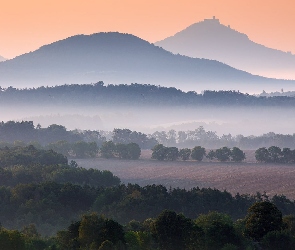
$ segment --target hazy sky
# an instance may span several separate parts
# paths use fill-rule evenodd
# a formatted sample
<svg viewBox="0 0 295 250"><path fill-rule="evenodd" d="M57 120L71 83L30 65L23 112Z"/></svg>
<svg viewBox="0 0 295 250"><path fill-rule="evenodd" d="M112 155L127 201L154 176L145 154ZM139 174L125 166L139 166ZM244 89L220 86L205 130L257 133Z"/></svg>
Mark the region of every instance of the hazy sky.
<svg viewBox="0 0 295 250"><path fill-rule="evenodd" d="M34 50L43 45L77 34L90 34L105 31L116 31L133 34L151 42L155 42L170 36L192 24L214 15L220 19L221 23L226 25L230 24L232 28L248 35L250 39L258 43L285 51L291 51L295 55L295 0L289 0L195 0L83 0L0 0L0 55L9 58Z"/></svg>

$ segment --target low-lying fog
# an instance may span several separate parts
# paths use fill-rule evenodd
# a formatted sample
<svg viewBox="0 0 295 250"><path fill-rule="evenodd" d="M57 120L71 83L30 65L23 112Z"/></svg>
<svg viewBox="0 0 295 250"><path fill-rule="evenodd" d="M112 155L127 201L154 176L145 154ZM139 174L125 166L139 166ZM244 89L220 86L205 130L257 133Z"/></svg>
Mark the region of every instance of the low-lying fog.
<svg viewBox="0 0 295 250"><path fill-rule="evenodd" d="M156 107L152 108L132 107L116 107L111 108L99 107L67 107L63 108L57 107L41 107L24 106L20 107L0 107L1 121L16 120L14 121L29 120L33 121L36 126L39 122L43 128L51 124L59 124L64 126L69 130L77 129L88 130L102 130L111 131L115 128L127 128L146 133L150 133L157 131L175 129L176 131L183 130L193 130L202 125L207 130L216 131L218 135L226 134L259 135L269 132L285 134L293 134L295 125L295 108L267 107L212 107L183 108L177 107L166 108Z"/></svg>

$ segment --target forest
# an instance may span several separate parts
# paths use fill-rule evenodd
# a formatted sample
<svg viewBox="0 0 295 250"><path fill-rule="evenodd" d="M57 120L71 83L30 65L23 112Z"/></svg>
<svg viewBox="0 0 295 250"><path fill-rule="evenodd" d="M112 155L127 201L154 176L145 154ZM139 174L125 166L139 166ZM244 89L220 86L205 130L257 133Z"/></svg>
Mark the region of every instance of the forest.
<svg viewBox="0 0 295 250"><path fill-rule="evenodd" d="M43 86L35 88L30 88L18 89L11 86L6 88L1 88L0 95L0 105L18 105L22 103L29 105L59 105L67 106L88 105L92 106L95 105L111 106L119 104L124 105L159 106L196 106L203 105L242 106L294 106L295 102L295 97L291 96L258 96L246 94L236 91L216 91L206 90L199 94L194 91L185 92L173 87L164 87L153 85L132 83L129 85L125 84L113 85L112 84L106 85L102 81L92 84L79 84L52 86L54 87Z"/></svg>
<svg viewBox="0 0 295 250"><path fill-rule="evenodd" d="M196 187L189 190L177 188L169 189L161 185L150 185L142 187L136 184L121 184L120 179L108 171L102 171L81 168L74 161L68 162L66 157L51 150L37 149L33 145L23 147L5 148L1 149L0 178L1 182L0 193L0 249L164 249L228 249L250 249L258 242L262 247L276 244L284 239L285 244L294 244L295 202L282 195L276 195L270 198L264 193L257 193L253 195L237 193L233 195L228 192L210 188L202 188ZM270 216L259 226L267 228L263 235L258 233L252 224L253 214L258 213L255 209L266 209L266 216ZM187 232L179 237L175 237L180 231ZM265 221L269 222L272 226L268 225Z"/></svg>

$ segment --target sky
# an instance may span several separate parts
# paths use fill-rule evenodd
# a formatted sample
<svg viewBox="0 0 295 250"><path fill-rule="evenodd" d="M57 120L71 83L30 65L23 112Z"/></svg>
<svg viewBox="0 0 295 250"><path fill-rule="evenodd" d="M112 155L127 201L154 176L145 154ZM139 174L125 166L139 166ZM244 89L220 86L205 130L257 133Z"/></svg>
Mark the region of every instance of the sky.
<svg viewBox="0 0 295 250"><path fill-rule="evenodd" d="M130 33L150 42L156 42L174 34L192 24L214 16L219 19L221 23L248 35L251 40L269 47L286 51L290 51L295 55L295 0L289 0L206 0L119 0L10 0L0 0L0 55L10 59L21 54L36 50L41 46L78 34L89 34L101 32L116 31L124 33Z"/></svg>

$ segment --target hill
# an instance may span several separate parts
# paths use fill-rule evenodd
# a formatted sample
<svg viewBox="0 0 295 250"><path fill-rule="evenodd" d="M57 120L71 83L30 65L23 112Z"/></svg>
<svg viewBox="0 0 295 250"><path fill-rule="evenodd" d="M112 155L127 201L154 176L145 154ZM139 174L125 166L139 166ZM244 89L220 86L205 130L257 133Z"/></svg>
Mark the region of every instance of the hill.
<svg viewBox="0 0 295 250"><path fill-rule="evenodd" d="M72 83L96 82L99 80L103 80L108 83L126 83L135 82L159 84L166 86L172 86L184 89L194 90L213 89L254 89L259 83L258 90L260 91L273 85L275 90L294 83L286 81L280 81L254 76L246 72L238 70L219 62L212 60L192 58L173 54L132 35L117 33L99 33L91 35L79 35L75 36L43 46L37 50L0 63L0 85L3 87L7 86L26 87Z"/></svg>
<svg viewBox="0 0 295 250"><path fill-rule="evenodd" d="M0 55L0 62L7 60L7 59L3 57Z"/></svg>
<svg viewBox="0 0 295 250"><path fill-rule="evenodd" d="M295 79L295 55L293 55L289 52L285 52L265 47L250 40L248 36L233 29L229 26L222 25L215 17L212 19L205 19L204 21L196 23L179 32L174 35L156 43L155 44L162 47L167 50L177 54L177 53L188 56L193 57L212 59L225 63L239 69L242 69L253 74L256 74L271 77L289 79Z"/></svg>

